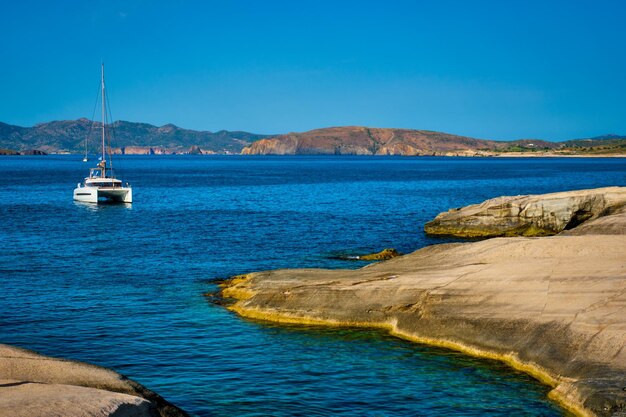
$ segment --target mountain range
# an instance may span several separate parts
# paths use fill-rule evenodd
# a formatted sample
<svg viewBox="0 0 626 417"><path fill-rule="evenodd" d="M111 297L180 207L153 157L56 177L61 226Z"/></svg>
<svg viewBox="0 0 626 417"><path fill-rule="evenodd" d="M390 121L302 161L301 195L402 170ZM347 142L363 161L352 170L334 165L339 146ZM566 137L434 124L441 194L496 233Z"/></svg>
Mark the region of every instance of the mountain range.
<svg viewBox="0 0 626 417"><path fill-rule="evenodd" d="M116 121L109 126L111 144L115 153L160 153L167 154L190 153L212 153L225 154L240 153L241 149L254 141L268 136L239 131L229 131L223 130L215 132L187 130L170 124L159 127L149 124L124 121ZM101 123L82 118L77 120L57 121L37 124L32 127L21 127L0 122L0 148L21 152L35 149L47 153L85 153L85 141L87 137L87 151L98 154L100 147Z"/></svg>
<svg viewBox="0 0 626 417"><path fill-rule="evenodd" d="M274 135L263 135L240 131L221 130L216 132L187 130L171 124L158 127L150 124L124 121L116 121L109 126L113 153L124 154L219 154L276 155L396 155L414 156L421 155L446 156L488 156L506 154L589 154L593 155L616 154L626 154L626 136L610 135L557 142L532 139L509 141L485 140L433 131L387 128L374 128L355 126L333 127L313 130L305 132ZM89 153L98 154L102 124L82 118L77 120L59 121L38 124L32 127L23 127L0 123L0 153L11 154L66 153L85 154L85 142Z"/></svg>

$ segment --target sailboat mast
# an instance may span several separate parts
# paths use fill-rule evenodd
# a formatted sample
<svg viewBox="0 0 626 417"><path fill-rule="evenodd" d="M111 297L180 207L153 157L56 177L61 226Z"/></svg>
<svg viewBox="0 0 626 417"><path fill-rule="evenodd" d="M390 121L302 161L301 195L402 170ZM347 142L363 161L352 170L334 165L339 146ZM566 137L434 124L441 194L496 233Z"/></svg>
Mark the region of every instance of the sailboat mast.
<svg viewBox="0 0 626 417"><path fill-rule="evenodd" d="M101 92L102 99L102 161L104 162L106 161L105 148L105 94L104 71L104 62L101 65L101 83L102 93ZM105 176L103 171L103 177Z"/></svg>

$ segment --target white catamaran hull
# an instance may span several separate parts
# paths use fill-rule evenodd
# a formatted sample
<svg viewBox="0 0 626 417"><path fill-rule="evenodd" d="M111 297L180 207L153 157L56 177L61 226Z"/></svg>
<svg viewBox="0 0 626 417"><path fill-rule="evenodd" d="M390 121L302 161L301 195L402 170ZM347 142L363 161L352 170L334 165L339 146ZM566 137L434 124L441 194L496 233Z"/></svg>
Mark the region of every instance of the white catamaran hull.
<svg viewBox="0 0 626 417"><path fill-rule="evenodd" d="M97 203L101 201L110 201L128 203L132 203L132 188L128 187L103 188L91 187L78 187L74 189L74 200L77 201L93 203Z"/></svg>

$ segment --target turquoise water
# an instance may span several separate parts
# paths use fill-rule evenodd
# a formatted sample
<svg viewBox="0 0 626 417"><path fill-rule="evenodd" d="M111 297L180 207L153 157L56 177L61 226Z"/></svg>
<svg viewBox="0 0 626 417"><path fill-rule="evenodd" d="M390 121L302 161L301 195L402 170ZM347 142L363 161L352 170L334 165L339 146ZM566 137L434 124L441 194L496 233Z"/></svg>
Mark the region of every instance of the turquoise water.
<svg viewBox="0 0 626 417"><path fill-rule="evenodd" d="M453 352L415 345L374 331L277 326L243 320L206 300L202 294L215 289L214 280L249 271L289 267L355 268L362 265L337 259L335 255L376 251L388 246L406 252L446 240L425 237L422 226L439 212L500 195L526 194L626 184L626 159L510 159L337 157L125 157L116 160L124 180L135 185L133 207L115 205L91 206L72 202L72 190L88 169L76 156L40 157L0 157L0 280L0 341L40 351L45 354L82 360L110 367L138 381L196 416L335 415L402 416L565 415L545 397L547 389L532 379L493 362L473 359Z"/></svg>

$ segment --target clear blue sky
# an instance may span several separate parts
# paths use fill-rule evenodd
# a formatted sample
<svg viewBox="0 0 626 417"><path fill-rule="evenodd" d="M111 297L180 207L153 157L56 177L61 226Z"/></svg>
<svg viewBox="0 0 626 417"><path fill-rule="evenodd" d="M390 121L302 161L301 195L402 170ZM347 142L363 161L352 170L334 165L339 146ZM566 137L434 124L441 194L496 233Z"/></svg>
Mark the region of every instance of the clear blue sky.
<svg viewBox="0 0 626 417"><path fill-rule="evenodd" d="M105 61L113 118L161 125L168 123L199 130L243 130L261 133L280 133L343 125L427 129L491 139L539 138L553 140L594 136L606 133L626 134L626 1L340 1L234 1L152 1L146 0L40 1L21 0L3 2L0 23L0 121L26 126L45 121L91 117L98 87L100 58Z"/></svg>

